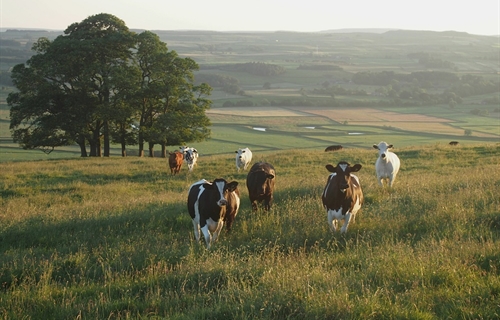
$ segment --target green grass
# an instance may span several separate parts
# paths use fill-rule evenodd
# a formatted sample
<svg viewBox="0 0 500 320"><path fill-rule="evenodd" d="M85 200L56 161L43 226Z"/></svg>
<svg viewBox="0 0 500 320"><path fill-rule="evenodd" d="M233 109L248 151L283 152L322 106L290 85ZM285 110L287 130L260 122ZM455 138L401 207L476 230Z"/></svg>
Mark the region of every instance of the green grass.
<svg viewBox="0 0 500 320"><path fill-rule="evenodd" d="M254 151L254 159L263 159L274 164L277 172L275 203L270 212L252 212L245 184L246 172L236 173L233 155L200 156L199 163L189 175L184 167L179 176L170 177L165 159L138 158L80 159L10 162L0 163L0 285L0 318L5 319L136 319L149 318L194 319L492 319L500 316L500 256L499 252L500 232L500 146L496 144L473 144L454 147L438 145L397 148L403 165L393 190L379 188L374 173L375 150L353 148L326 154L322 150ZM210 251L194 240L192 224L185 208L188 185L201 178L212 179L219 176L240 182L242 205L231 234L224 232ZM364 207L346 235L331 234L320 198L328 173L323 166L340 160L363 164L359 174L366 199Z"/></svg>

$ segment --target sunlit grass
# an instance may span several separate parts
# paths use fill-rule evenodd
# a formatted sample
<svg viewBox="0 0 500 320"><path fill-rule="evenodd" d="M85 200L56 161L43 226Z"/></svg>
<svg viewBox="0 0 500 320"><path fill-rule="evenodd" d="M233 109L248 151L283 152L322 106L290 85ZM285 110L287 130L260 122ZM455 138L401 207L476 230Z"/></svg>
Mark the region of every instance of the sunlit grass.
<svg viewBox="0 0 500 320"><path fill-rule="evenodd" d="M165 159L153 158L74 159L70 160L2 163L0 173L1 212L0 217L0 314L4 319L95 318L121 319L153 317L179 319L258 319L391 318L414 319L461 318L497 318L499 313L500 275L499 233L500 227L500 147L493 145L414 147L397 149L403 165L393 189L379 188L374 171L376 152L362 149L346 149L336 153L298 150L291 152L255 152L254 158L267 160L277 168L275 203L269 212L252 212L245 184L246 172L236 172L233 153L201 157L192 174L183 168L179 176L170 176ZM210 180L220 176L239 183L243 203L231 234L224 232L210 251L194 239L192 223L186 209L186 195L190 184L202 178ZM359 174L367 201L346 235L332 234L328 227L320 196L328 174L324 166L341 160L364 165Z"/></svg>

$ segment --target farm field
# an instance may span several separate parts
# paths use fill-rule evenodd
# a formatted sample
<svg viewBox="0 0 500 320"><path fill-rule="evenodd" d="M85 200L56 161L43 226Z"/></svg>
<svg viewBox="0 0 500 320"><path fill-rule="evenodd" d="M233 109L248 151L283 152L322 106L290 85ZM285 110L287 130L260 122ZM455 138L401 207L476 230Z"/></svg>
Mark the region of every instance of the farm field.
<svg viewBox="0 0 500 320"><path fill-rule="evenodd" d="M379 187L374 174L375 150L348 148L331 154L319 150L254 150L254 159L272 162L277 172L274 204L269 212L252 212L245 184L246 172L236 172L233 153L202 156L191 174L183 167L178 176L170 176L165 160L157 158L85 158L0 163L0 256L0 317L4 319L130 319L153 318L186 319L451 319L494 319L500 317L500 252L500 146L497 142L452 146L446 145L427 145L396 148L403 165L392 190ZM231 234L224 232L209 252L203 243L194 240L192 223L186 208L187 191L191 183L203 178L211 180L219 176L239 182L242 203ZM363 164L358 174L365 196L363 208L345 235L330 232L320 197L328 175L325 164L340 161Z"/></svg>
<svg viewBox="0 0 500 320"><path fill-rule="evenodd" d="M382 140L393 143L397 148L443 144L456 139L460 144L493 143L500 141L500 120L499 91L465 95L459 102L432 104L407 98L393 100L387 94L393 87L426 95L435 95L456 89L436 78L407 82L394 80L388 84L371 83L367 84L357 83L352 78L359 73L375 73L392 72L399 75L445 73L466 77L471 75L498 82L500 67L498 56L500 49L497 38L453 32L392 31L377 33L361 30L350 33L293 33L289 32L235 33L193 31L156 31L158 36L182 57L190 57L199 64L200 70L195 73L195 77L225 77L231 79L241 92L226 92L221 84L214 86L211 96L212 107L207 113L211 121L212 139L193 143L204 156L228 153L245 146L260 150L285 150L296 148L319 151L332 144L340 144L347 148L368 148ZM38 151L23 150L11 141L9 126L9 109L6 103L7 94L14 88L2 87L0 91L0 161L9 161L68 158L79 157L79 149L71 146L57 149L48 155ZM10 49L22 51L17 59L2 57L2 72L13 67L13 62L31 54L23 47L41 35L53 40L60 32L12 32L0 33L1 39L14 40L22 45ZM285 72L266 76L227 67L253 62L282 67ZM422 64L420 56L428 57L441 64L430 66ZM119 147L112 148L112 156L120 156ZM136 146L129 146L129 155L133 156Z"/></svg>

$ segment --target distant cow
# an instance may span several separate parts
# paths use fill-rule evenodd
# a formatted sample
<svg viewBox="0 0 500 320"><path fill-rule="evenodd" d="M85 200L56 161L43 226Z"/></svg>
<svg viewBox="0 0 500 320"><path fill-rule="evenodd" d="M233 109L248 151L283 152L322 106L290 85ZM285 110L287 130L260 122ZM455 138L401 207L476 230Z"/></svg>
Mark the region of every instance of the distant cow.
<svg viewBox="0 0 500 320"><path fill-rule="evenodd" d="M228 195L237 189L238 182L234 181L228 183L225 179L219 178L211 182L203 179L191 185L188 192L188 198L187 205L189 214L192 219L194 230L194 234L197 241L200 239L200 229L205 239L207 250L216 241L222 229L227 211L227 207L229 199ZM212 232L213 236L209 233Z"/></svg>
<svg viewBox="0 0 500 320"><path fill-rule="evenodd" d="M343 146L341 145L334 145L327 147L325 150L325 152L337 151L343 149Z"/></svg>
<svg viewBox="0 0 500 320"><path fill-rule="evenodd" d="M245 171L251 162L252 158L252 153L249 148L245 148L243 149L239 149L235 151L236 155L236 167L238 171L238 173L242 167Z"/></svg>
<svg viewBox="0 0 500 320"><path fill-rule="evenodd" d="M266 162L258 162L253 165L250 170L247 176L246 182L248 190L250 200L253 211L257 210L257 202L260 203L264 202L264 206L265 210L269 210L272 204L273 200L273 195L275 183L275 177L276 175L274 167L270 164Z"/></svg>
<svg viewBox="0 0 500 320"><path fill-rule="evenodd" d="M178 151L174 151L176 152L170 152L169 155L169 166L171 171L171 175L175 175L180 172L183 161L183 157L184 158L182 153Z"/></svg>
<svg viewBox="0 0 500 320"><path fill-rule="evenodd" d="M389 145L383 141L376 145L374 143L373 147L378 150L379 157L377 159L375 165L376 173L378 182L380 186L383 186L383 180L388 179L388 184L391 188L395 180L397 174L400 168L400 160L397 155L389 150L389 149L393 148L393 144Z"/></svg>
<svg viewBox="0 0 500 320"><path fill-rule="evenodd" d="M339 220L345 220L341 228L341 233L346 233L350 222L354 222L356 214L362 206L364 199L362 190L359 178L351 172L358 172L362 167L359 163L352 166L348 162L340 161L335 168L330 164L326 165L326 169L331 173L328 178L322 197L322 203L327 212L328 223L333 232L337 230L337 224Z"/></svg>
<svg viewBox="0 0 500 320"><path fill-rule="evenodd" d="M457 141L451 141L450 143L449 141L449 145L454 146L458 145L460 143Z"/></svg>
<svg viewBox="0 0 500 320"><path fill-rule="evenodd" d="M194 148L186 146L183 146L179 147L179 148L182 153L183 153L184 157L184 161L187 163L189 172L191 172L196 164L198 157L198 151Z"/></svg>

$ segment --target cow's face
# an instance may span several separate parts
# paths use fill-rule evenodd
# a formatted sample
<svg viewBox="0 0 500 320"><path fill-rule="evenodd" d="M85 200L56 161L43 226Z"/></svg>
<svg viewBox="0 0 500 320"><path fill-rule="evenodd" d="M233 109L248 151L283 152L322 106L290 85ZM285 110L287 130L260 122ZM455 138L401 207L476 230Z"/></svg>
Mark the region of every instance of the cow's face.
<svg viewBox="0 0 500 320"><path fill-rule="evenodd" d="M374 143L373 147L378 150L379 156L380 157L383 159L387 158L386 157L386 153L390 150L389 149L393 148L393 146L391 143L390 145L383 141L376 145Z"/></svg>
<svg viewBox="0 0 500 320"><path fill-rule="evenodd" d="M193 148L188 148L184 151L185 157L185 158L187 161L191 161L195 158L197 154L197 150Z"/></svg>
<svg viewBox="0 0 500 320"><path fill-rule="evenodd" d="M337 178L336 180L338 184L338 188L344 193L349 187L350 183L351 173L359 171L363 167L359 164L356 164L353 166L346 162L343 161L338 163L336 167L334 167L330 164L326 165L326 169L331 173L335 173Z"/></svg>
<svg viewBox="0 0 500 320"><path fill-rule="evenodd" d="M217 205L221 207L227 205L227 198L228 192L232 192L233 191L237 188L238 182L234 181L233 181L229 183L224 179L220 178L214 180L212 184L207 187L208 188L213 188L218 191L218 196L219 198L217 202Z"/></svg>
<svg viewBox="0 0 500 320"><path fill-rule="evenodd" d="M237 158L240 158L241 159L243 154L245 153L246 149L240 149L234 152L237 153Z"/></svg>
<svg viewBox="0 0 500 320"><path fill-rule="evenodd" d="M272 188L271 186L272 182L271 181L276 177L271 173L269 173L265 171L259 171L254 173L255 177L255 184L254 186L256 194L261 196L267 194L270 189Z"/></svg>

